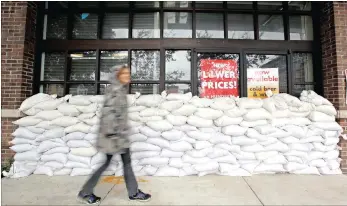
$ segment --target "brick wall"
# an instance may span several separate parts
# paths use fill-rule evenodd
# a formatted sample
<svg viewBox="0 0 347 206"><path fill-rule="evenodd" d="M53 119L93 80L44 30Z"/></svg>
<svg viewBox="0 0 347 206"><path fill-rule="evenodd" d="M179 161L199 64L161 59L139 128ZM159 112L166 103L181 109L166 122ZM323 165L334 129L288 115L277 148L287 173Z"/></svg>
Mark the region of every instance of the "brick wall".
<svg viewBox="0 0 347 206"><path fill-rule="evenodd" d="M32 94L32 85L34 65L35 47L36 18L37 14L37 7L35 2L7 2L2 1L1 4L1 33L2 31L1 40L1 105L1 110L9 109L11 110L18 109L22 101ZM7 118L2 115L1 124L2 122L1 130L2 160L10 158L13 154L8 147L8 142L11 138L10 134L14 131L14 126L10 123L16 119L13 118Z"/></svg>
<svg viewBox="0 0 347 206"><path fill-rule="evenodd" d="M322 9L321 22L321 34L322 50L324 89L324 96L329 99L339 111L342 114L342 111L347 111L346 98L346 91L345 89L346 85L344 72L347 68L347 1L339 2L325 2ZM347 141L341 139L340 146L342 147L341 156L342 160L341 167L344 173L347 173ZM341 115L338 120L346 133L347 130L347 116Z"/></svg>

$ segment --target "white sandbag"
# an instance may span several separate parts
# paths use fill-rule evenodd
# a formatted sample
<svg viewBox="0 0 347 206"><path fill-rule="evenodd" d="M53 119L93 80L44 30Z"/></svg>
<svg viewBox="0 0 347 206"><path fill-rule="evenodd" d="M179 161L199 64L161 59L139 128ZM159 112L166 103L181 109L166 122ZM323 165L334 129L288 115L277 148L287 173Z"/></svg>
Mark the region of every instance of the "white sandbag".
<svg viewBox="0 0 347 206"><path fill-rule="evenodd" d="M36 150L31 150L33 151L29 151L20 153L16 153L14 156L14 160L17 161L33 161L35 162L39 160L40 158L40 157Z"/></svg>
<svg viewBox="0 0 347 206"><path fill-rule="evenodd" d="M127 99L128 105L131 105L135 104L136 100L140 95L140 93L136 93L134 94L129 94L125 95L127 96Z"/></svg>
<svg viewBox="0 0 347 206"><path fill-rule="evenodd" d="M24 127L27 129L31 132L35 133L36 134L42 134L45 130L45 129L37 127L37 125L35 126ZM42 123L41 121L39 124Z"/></svg>
<svg viewBox="0 0 347 206"><path fill-rule="evenodd" d="M308 128L306 127L302 127L294 125L287 125L281 128L283 129L283 130L288 132L292 135L291 136L301 139L301 138L305 138L307 136Z"/></svg>
<svg viewBox="0 0 347 206"><path fill-rule="evenodd" d="M285 172L285 169L284 169L282 164L269 164L271 165L264 163L266 164L262 163L260 164L255 168L254 172L257 173L281 173Z"/></svg>
<svg viewBox="0 0 347 206"><path fill-rule="evenodd" d="M196 116L189 116L187 122L189 124L193 126L203 128L208 127L212 127L213 125L213 121L208 119L204 119Z"/></svg>
<svg viewBox="0 0 347 206"><path fill-rule="evenodd" d="M198 171L197 171L190 166L189 167L185 167L182 169L180 169L180 177L184 176L197 175L198 173Z"/></svg>
<svg viewBox="0 0 347 206"><path fill-rule="evenodd" d="M220 110L222 110L224 111L232 109L236 107L236 104L234 100L230 98L226 99L214 99L214 103L209 106L213 109Z"/></svg>
<svg viewBox="0 0 347 206"><path fill-rule="evenodd" d="M241 127L248 128L252 128L258 126L260 126L268 124L267 120L263 120L249 121L245 121L243 120L240 124Z"/></svg>
<svg viewBox="0 0 347 206"><path fill-rule="evenodd" d="M150 95L143 95L139 97L136 101L136 105L150 107L155 107L159 105L164 99L161 95L157 94L152 94Z"/></svg>
<svg viewBox="0 0 347 206"><path fill-rule="evenodd" d="M94 156L97 152L97 150L93 147L82 147L80 148L71 148L71 149L70 153L74 155L86 157L90 157Z"/></svg>
<svg viewBox="0 0 347 206"><path fill-rule="evenodd" d="M67 142L67 141L72 140L81 140L85 138L87 134L86 133L78 132L72 132L74 133L70 133L64 136L63 139L63 140Z"/></svg>
<svg viewBox="0 0 347 206"><path fill-rule="evenodd" d="M129 136L128 138L131 143L134 142L143 142L147 140L147 136L146 136L142 134L138 133L139 134L134 134Z"/></svg>
<svg viewBox="0 0 347 206"><path fill-rule="evenodd" d="M318 159L320 159L324 158L324 152L318 151L312 151L308 153L307 160L310 161Z"/></svg>
<svg viewBox="0 0 347 206"><path fill-rule="evenodd" d="M245 98L241 98L237 101L237 105L241 108L248 109L254 109L261 108L263 104L263 101L260 99L255 99L247 98L243 97Z"/></svg>
<svg viewBox="0 0 347 206"><path fill-rule="evenodd" d="M17 153L20 153L32 150L36 148L34 145L26 144L19 144L17 145L11 146L10 149Z"/></svg>
<svg viewBox="0 0 347 206"><path fill-rule="evenodd" d="M131 135L140 133L140 130L138 130L142 127L140 126L138 127L132 127L127 130L128 135Z"/></svg>
<svg viewBox="0 0 347 206"><path fill-rule="evenodd" d="M59 162L53 161L48 161L50 162L46 162L45 161L44 166L47 166L53 169L53 171L61 169L64 167L64 164Z"/></svg>
<svg viewBox="0 0 347 206"><path fill-rule="evenodd" d="M167 110L155 108L147 108L139 112L139 115L142 117L160 116L165 116L169 114L169 112Z"/></svg>
<svg viewBox="0 0 347 206"><path fill-rule="evenodd" d="M190 166L190 164L188 163L184 163L182 159L180 158L170 158L169 162L169 166L171 167L178 168L182 168L186 166Z"/></svg>
<svg viewBox="0 0 347 206"><path fill-rule="evenodd" d="M89 96L77 95L76 96L72 96L69 100L69 103L73 105L82 106L87 106L91 104L91 101L89 100L90 98Z"/></svg>
<svg viewBox="0 0 347 206"><path fill-rule="evenodd" d="M102 164L106 162L106 155L100 152L98 152L98 153L94 155L91 159L90 165L93 165L91 166L98 164Z"/></svg>
<svg viewBox="0 0 347 206"><path fill-rule="evenodd" d="M270 119L272 118L270 113L263 108L258 108L260 109L252 109L248 110L248 111L243 117L244 120L249 121L255 121L259 120Z"/></svg>
<svg viewBox="0 0 347 206"><path fill-rule="evenodd" d="M299 157L305 159L307 159L308 153L306 152L294 150L292 150L283 154L288 157L289 156L294 156Z"/></svg>
<svg viewBox="0 0 347 206"><path fill-rule="evenodd" d="M296 162L288 162L288 163L284 165L285 170L289 172L297 171L298 170L302 170L308 167L309 167L309 166L305 164L301 164Z"/></svg>
<svg viewBox="0 0 347 206"><path fill-rule="evenodd" d="M323 129L321 134L319 134L317 135L321 135L325 138L333 138L338 137L340 136L340 132L338 131L325 131Z"/></svg>
<svg viewBox="0 0 347 206"><path fill-rule="evenodd" d="M211 161L211 162L199 164L193 165L193 167L196 171L200 172L217 171L219 169L219 165L218 162L214 161Z"/></svg>
<svg viewBox="0 0 347 206"><path fill-rule="evenodd" d="M301 164L305 163L304 162L303 159L297 156L286 156L286 157L289 163L290 162L295 162Z"/></svg>
<svg viewBox="0 0 347 206"><path fill-rule="evenodd" d="M158 131L155 131L155 130L149 127L145 127L147 126L143 127L140 127L139 131L143 134L148 137L160 137L161 135L162 134Z"/></svg>
<svg viewBox="0 0 347 206"><path fill-rule="evenodd" d="M42 154L48 155L56 153L60 153L67 154L70 152L70 148L65 146L60 146L53 148L49 150L48 150Z"/></svg>
<svg viewBox="0 0 347 206"><path fill-rule="evenodd" d="M195 96L188 102L191 104L195 106L196 107L200 108L204 108L208 107L213 104L213 100L211 99L204 98L200 98L196 96Z"/></svg>
<svg viewBox="0 0 347 206"><path fill-rule="evenodd" d="M292 117L288 119L290 120L289 121L288 124L300 126L306 126L311 124L311 122L308 118L302 117Z"/></svg>
<svg viewBox="0 0 347 206"><path fill-rule="evenodd" d="M33 108L39 109L45 111L51 110L55 110L59 105L63 103L64 100L62 99L54 99L50 100L42 102L39 104L34 105Z"/></svg>
<svg viewBox="0 0 347 206"><path fill-rule="evenodd" d="M75 148L88 147L86 148L92 147L91 143L89 141L85 140L71 140L67 142L67 145L71 148Z"/></svg>
<svg viewBox="0 0 347 206"><path fill-rule="evenodd" d="M150 121L146 123L147 126L156 131L165 132L163 131L168 131L172 129L173 129L173 125L167 121L165 120L161 120L163 121Z"/></svg>
<svg viewBox="0 0 347 206"><path fill-rule="evenodd" d="M39 103L51 100L56 98L56 94L55 96L53 96L46 94L42 93L38 93L38 94L32 96L26 99L22 102L20 106L19 111L23 111L27 110L31 108L35 105L39 104Z"/></svg>
<svg viewBox="0 0 347 206"><path fill-rule="evenodd" d="M280 164L282 165L287 163L288 162L286 158L281 154L273 156L272 156L268 158L263 161L264 163L269 165L276 164Z"/></svg>
<svg viewBox="0 0 347 206"><path fill-rule="evenodd" d="M324 145L329 146L333 145L337 145L340 141L341 140L337 137L335 138L326 138L324 142Z"/></svg>
<svg viewBox="0 0 347 206"><path fill-rule="evenodd" d="M281 127L289 124L290 120L289 118L274 118L270 120L269 119L269 124L273 126L274 127Z"/></svg>
<svg viewBox="0 0 347 206"><path fill-rule="evenodd" d="M331 151L327 151L324 155L324 159L329 160L333 160L338 158L339 156L339 151L337 150L333 150Z"/></svg>
<svg viewBox="0 0 347 206"><path fill-rule="evenodd" d="M319 128L324 130L335 131L343 131L342 127L336 122L313 122L311 126L311 127L315 128L313 127Z"/></svg>
<svg viewBox="0 0 347 206"><path fill-rule="evenodd" d="M16 129L12 134L12 136L17 137L18 137L30 140L34 140L38 135L39 134L36 134L27 129L27 128L24 127L20 127Z"/></svg>
<svg viewBox="0 0 347 206"><path fill-rule="evenodd" d="M311 145L309 143L303 144L299 143L296 143L288 145L291 150L301 151L306 152L308 152L312 150Z"/></svg>
<svg viewBox="0 0 347 206"><path fill-rule="evenodd" d="M25 116L27 117L24 117L13 122L13 124L21 126L21 127L32 126L36 125L42 121L43 120L35 117L29 116Z"/></svg>
<svg viewBox="0 0 347 206"><path fill-rule="evenodd" d="M237 164L238 163L235 156L231 154L227 154L229 155L214 158L213 160L218 162L221 163Z"/></svg>
<svg viewBox="0 0 347 206"><path fill-rule="evenodd" d="M337 114L336 108L334 106L330 105L320 105L322 106L318 106L314 109L316 109L316 111L321 112L327 115L336 116Z"/></svg>
<svg viewBox="0 0 347 206"><path fill-rule="evenodd" d="M264 141L258 141L259 144L265 147L270 145L273 144L277 143L278 141L278 139L273 137L269 137Z"/></svg>
<svg viewBox="0 0 347 206"><path fill-rule="evenodd" d="M188 116L192 115L196 112L197 108L195 106L191 105L184 105L178 109L172 111L173 116L174 115L181 116Z"/></svg>
<svg viewBox="0 0 347 206"><path fill-rule="evenodd" d="M36 145L38 144L34 141L36 140L32 140L19 137L15 137L17 138L12 139L9 143L13 145L27 144Z"/></svg>
<svg viewBox="0 0 347 206"><path fill-rule="evenodd" d="M58 128L51 129L45 132L41 135L37 137L37 141L42 141L52 139L61 138L65 135L64 130L64 129L60 127L56 127Z"/></svg>
<svg viewBox="0 0 347 206"><path fill-rule="evenodd" d="M170 150L172 151L179 152L183 152L188 151L193 149L192 145L189 143L185 141L181 141L177 142L172 142L170 145Z"/></svg>
<svg viewBox="0 0 347 206"><path fill-rule="evenodd" d="M240 167L245 170L251 174L253 174L255 169L256 169L256 167L261 163L258 161L253 161L255 162L245 163L247 164L243 163L242 163Z"/></svg>
<svg viewBox="0 0 347 206"><path fill-rule="evenodd" d="M248 128L245 134L246 136L252 139L255 139L259 141L264 141L268 140L268 136L260 134L258 131L253 128L249 128L249 130Z"/></svg>
<svg viewBox="0 0 347 206"><path fill-rule="evenodd" d="M213 148L211 147L207 147L209 148L200 149L198 150L196 149L188 151L185 153L192 157L197 158L199 158L209 156L207 155L213 152Z"/></svg>
<svg viewBox="0 0 347 206"><path fill-rule="evenodd" d="M198 131L197 127L186 124L185 125L179 126L177 126L173 127L177 130L184 132L194 131Z"/></svg>
<svg viewBox="0 0 347 206"><path fill-rule="evenodd" d="M88 175L92 174L93 170L92 169L82 168L73 168L71 173L70 176L90 176Z"/></svg>
<svg viewBox="0 0 347 206"><path fill-rule="evenodd" d="M170 143L169 141L162 138L148 138L146 141L146 142L151 144L154 145L159 146L161 148L170 148Z"/></svg>
<svg viewBox="0 0 347 206"><path fill-rule="evenodd" d="M210 142L206 141L196 141L195 145L194 143L193 146L194 148L198 150L199 150L212 147L212 144Z"/></svg>
<svg viewBox="0 0 347 206"><path fill-rule="evenodd" d="M35 108L31 107L33 108L27 109L29 110L21 111L28 116L34 116L43 110Z"/></svg>
<svg viewBox="0 0 347 206"><path fill-rule="evenodd" d="M135 160L139 160L144 158L153 157L159 156L163 157L165 156L161 156L159 151L143 151L141 152L132 152L131 157L131 158Z"/></svg>
<svg viewBox="0 0 347 206"><path fill-rule="evenodd" d="M63 176L70 175L72 171L72 169L70 168L62 168L62 169L54 171L53 174L55 176Z"/></svg>
<svg viewBox="0 0 347 206"><path fill-rule="evenodd" d="M41 142L37 149L37 152L40 153L46 152L50 150L58 147L62 147L66 145L53 141L46 140L46 141Z"/></svg>
<svg viewBox="0 0 347 206"><path fill-rule="evenodd" d="M327 165L330 170L336 170L340 168L340 161L338 160L327 160Z"/></svg>
<svg viewBox="0 0 347 206"><path fill-rule="evenodd" d="M209 140L211 138L211 134L209 133L204 133L200 131L189 131L187 132L186 132L188 136L192 138L200 141Z"/></svg>
<svg viewBox="0 0 347 206"><path fill-rule="evenodd" d="M42 111L35 115L35 117L41 119L50 121L58 118L63 116L63 114L57 110L54 110L50 111Z"/></svg>
<svg viewBox="0 0 347 206"><path fill-rule="evenodd" d="M69 160L74 162L78 162L88 165L90 165L91 159L90 157L85 157L74 155L70 153L67 155L68 159Z"/></svg>
<svg viewBox="0 0 347 206"><path fill-rule="evenodd" d="M293 174L304 175L320 175L320 174L317 168L315 167L308 167L306 168L301 170L297 170L292 172Z"/></svg>
<svg viewBox="0 0 347 206"><path fill-rule="evenodd" d="M76 106L77 109L82 113L95 113L97 111L98 107L96 103L93 103L87 106Z"/></svg>
<svg viewBox="0 0 347 206"><path fill-rule="evenodd" d="M57 153L53 153L55 154L45 155L45 154L41 156L41 161L44 162L54 161L59 162L64 164L68 161L68 157L67 154Z"/></svg>
<svg viewBox="0 0 347 206"><path fill-rule="evenodd" d="M184 154L184 152L180 152L172 151L168 149L165 149L165 148L161 151L160 156L160 157L175 158L179 158L183 156Z"/></svg>
<svg viewBox="0 0 347 206"><path fill-rule="evenodd" d="M93 117L93 118L81 120L88 125L93 126L94 125L98 125L99 123L99 118L96 116Z"/></svg>
<svg viewBox="0 0 347 206"><path fill-rule="evenodd" d="M247 129L237 125L230 125L222 128L222 132L227 135L234 136L241 136L245 134L247 130Z"/></svg>
<svg viewBox="0 0 347 206"><path fill-rule="evenodd" d="M240 168L240 165L238 164L233 164L223 163L219 163L219 169L220 173L228 175L227 174L231 171L232 171L236 170Z"/></svg>
<svg viewBox="0 0 347 206"><path fill-rule="evenodd" d="M219 127L223 127L231 125L237 125L241 123L243 119L242 117L231 118L231 117L224 115L218 118L219 119L214 120L214 124Z"/></svg>
<svg viewBox="0 0 347 206"><path fill-rule="evenodd" d="M167 131L162 133L161 136L167 140L172 141L176 141L182 139L184 137L184 133L181 131L173 129L174 130Z"/></svg>
<svg viewBox="0 0 347 206"><path fill-rule="evenodd" d="M62 113L63 115L68 116L72 116L74 117L79 115L80 113L80 112L76 107L75 105L67 104L68 103L63 103L58 106L58 111Z"/></svg>
<svg viewBox="0 0 347 206"><path fill-rule="evenodd" d="M239 146L253 145L257 143L257 140L256 139L252 139L245 136L235 136L237 137L232 137L231 140L233 145L241 145Z"/></svg>
<svg viewBox="0 0 347 206"><path fill-rule="evenodd" d="M340 168L333 170L329 169L329 167L321 167L323 168L318 168L318 169L320 173L320 174L325 175L341 175L342 173L341 169Z"/></svg>
<svg viewBox="0 0 347 206"><path fill-rule="evenodd" d="M305 138L299 140L299 143L307 143L320 142L324 142L324 139L320 136L309 136ZM334 143L332 144L338 144L336 143L338 142Z"/></svg>
<svg viewBox="0 0 347 206"><path fill-rule="evenodd" d="M240 151L239 153L231 153L239 160L256 160L256 157L254 153Z"/></svg>
<svg viewBox="0 0 347 206"><path fill-rule="evenodd" d="M223 143L219 144L217 144L213 147L223 149L228 151L231 152L236 153L240 153L241 151L240 146L238 145L231 145Z"/></svg>
<svg viewBox="0 0 347 206"><path fill-rule="evenodd" d="M53 176L53 171L50 167L43 165L38 165L36 169L33 173L33 174L38 175L42 175Z"/></svg>
<svg viewBox="0 0 347 206"><path fill-rule="evenodd" d="M209 108L198 108L196 112L194 114L195 116L208 120L214 120L222 116L223 114L224 113L220 110L217 110Z"/></svg>
<svg viewBox="0 0 347 206"><path fill-rule="evenodd" d="M277 109L275 105L274 98L267 98L263 99L263 108L267 110L268 112L272 113L276 111Z"/></svg>
<svg viewBox="0 0 347 206"><path fill-rule="evenodd" d="M272 125L263 125L261 126L256 126L254 129L258 132L263 135L268 135L272 133L276 132L276 128L271 126Z"/></svg>
<svg viewBox="0 0 347 206"><path fill-rule="evenodd" d="M277 128L276 127L276 132L270 134L266 136L270 137L281 138L287 137L292 135L291 134L290 132L287 132L281 129Z"/></svg>
<svg viewBox="0 0 347 206"><path fill-rule="evenodd" d="M244 176L251 176L251 174L247 171L241 168L238 168L238 169L230 171L226 173L220 173L220 175L235 176L239 176L237 177L241 176L243 177Z"/></svg>
<svg viewBox="0 0 347 206"><path fill-rule="evenodd" d="M159 167L154 176L171 176L178 177L179 175L179 169L173 167L166 166L162 167Z"/></svg>
<svg viewBox="0 0 347 206"><path fill-rule="evenodd" d="M140 160L139 164L141 165L145 165L160 166L168 165L169 161L169 158L159 157L147 157L149 158L144 158Z"/></svg>
<svg viewBox="0 0 347 206"><path fill-rule="evenodd" d="M186 154L182 156L182 159L184 163L195 164L201 164L206 163L211 161L211 159L206 157L198 158L194 158Z"/></svg>
<svg viewBox="0 0 347 206"><path fill-rule="evenodd" d="M232 118L240 117L244 116L247 112L247 110L243 108L235 107L235 108L228 110L224 112L225 114L226 115Z"/></svg>
<svg viewBox="0 0 347 206"><path fill-rule="evenodd" d="M311 111L297 112L289 111L289 115L287 116L292 117L307 117L309 115Z"/></svg>
<svg viewBox="0 0 347 206"><path fill-rule="evenodd" d="M251 152L255 153L262 152L264 151L264 147L262 145L258 144L253 144L255 145L246 145L241 147L241 151L247 152Z"/></svg>
<svg viewBox="0 0 347 206"><path fill-rule="evenodd" d="M221 133L216 133L214 134L213 134L209 140L212 144L218 144L220 143L231 144L231 137L227 135L225 135Z"/></svg>
<svg viewBox="0 0 347 206"><path fill-rule="evenodd" d="M161 109L167 111L171 112L172 111L178 109L183 106L183 101L167 101L163 102L160 106Z"/></svg>
<svg viewBox="0 0 347 206"><path fill-rule="evenodd" d="M185 125L188 119L188 117L184 116L178 116L170 114L166 116L167 121L171 123L172 125L176 126L180 126Z"/></svg>
<svg viewBox="0 0 347 206"><path fill-rule="evenodd" d="M308 117L311 121L318 122L331 122L335 121L335 116L331 115L328 115L322 112L316 111L312 111Z"/></svg>
<svg viewBox="0 0 347 206"><path fill-rule="evenodd" d="M52 121L43 121L39 123L40 124L35 125L35 127L46 130L48 130L56 128L56 126L55 126L50 122Z"/></svg>
<svg viewBox="0 0 347 206"><path fill-rule="evenodd" d="M289 146L285 144L279 141L277 142L264 147L265 151L276 151L284 153L289 151L291 149L288 147Z"/></svg>
<svg viewBox="0 0 347 206"><path fill-rule="evenodd" d="M65 134L66 133L81 132L85 133L89 133L89 132L91 128L91 126L84 123L78 123L78 124L70 126L64 129Z"/></svg>
<svg viewBox="0 0 347 206"><path fill-rule="evenodd" d="M189 92L185 94L175 93L171 93L165 98L170 101L179 100L185 102L189 102L192 98L192 94L193 93Z"/></svg>
<svg viewBox="0 0 347 206"><path fill-rule="evenodd" d="M290 144L299 143L300 141L301 140L292 136L289 136L287 137L282 138L279 140L286 144Z"/></svg>
<svg viewBox="0 0 347 206"><path fill-rule="evenodd" d="M95 103L102 104L104 101L104 95L92 95L94 96L90 96L89 99L90 102Z"/></svg>
<svg viewBox="0 0 347 206"><path fill-rule="evenodd" d="M325 167L327 166L327 162L322 159L315 159L317 160L313 160L309 162L309 165L312 167L319 167L317 168Z"/></svg>
<svg viewBox="0 0 347 206"><path fill-rule="evenodd" d="M97 135L92 133L89 133L85 135L84 139L89 141L96 140L97 139ZM72 134L74 133L69 133Z"/></svg>
<svg viewBox="0 0 347 206"><path fill-rule="evenodd" d="M130 149L132 152L149 151L160 151L161 149L161 148L152 144L151 144L144 142L135 142L131 145Z"/></svg>
<svg viewBox="0 0 347 206"><path fill-rule="evenodd" d="M224 156L226 156L230 155L230 152L227 150L216 147L217 148L213 148L211 152L208 155L207 153L207 157L211 158L212 159Z"/></svg>

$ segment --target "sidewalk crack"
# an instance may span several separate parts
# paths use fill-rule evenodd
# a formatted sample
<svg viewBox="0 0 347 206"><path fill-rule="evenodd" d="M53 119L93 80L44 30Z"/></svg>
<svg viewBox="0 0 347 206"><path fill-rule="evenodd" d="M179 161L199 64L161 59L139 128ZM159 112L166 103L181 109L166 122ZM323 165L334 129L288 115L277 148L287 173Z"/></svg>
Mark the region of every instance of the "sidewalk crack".
<svg viewBox="0 0 347 206"><path fill-rule="evenodd" d="M244 177L242 177L243 179L251 190L252 190L253 194L254 194L261 204L263 206L264 206L264 203L262 201L253 189Z"/></svg>

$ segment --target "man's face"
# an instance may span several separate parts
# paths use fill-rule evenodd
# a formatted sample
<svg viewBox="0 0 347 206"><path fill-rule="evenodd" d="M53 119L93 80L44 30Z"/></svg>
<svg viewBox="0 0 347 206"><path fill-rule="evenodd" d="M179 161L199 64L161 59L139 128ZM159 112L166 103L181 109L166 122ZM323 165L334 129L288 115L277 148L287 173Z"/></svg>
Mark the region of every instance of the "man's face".
<svg viewBox="0 0 347 206"><path fill-rule="evenodd" d="M120 82L120 83L124 85L130 83L130 72L129 68L123 68L119 71L118 75L118 79Z"/></svg>

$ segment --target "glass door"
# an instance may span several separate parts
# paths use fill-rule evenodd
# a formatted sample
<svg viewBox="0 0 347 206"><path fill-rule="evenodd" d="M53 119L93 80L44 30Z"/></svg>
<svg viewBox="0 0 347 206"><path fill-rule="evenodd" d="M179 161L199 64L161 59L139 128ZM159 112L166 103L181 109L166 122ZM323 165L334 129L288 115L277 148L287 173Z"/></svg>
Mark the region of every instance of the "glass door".
<svg viewBox="0 0 347 206"><path fill-rule="evenodd" d="M236 97L240 96L240 84L239 71L240 65L239 58L240 60L240 55L236 53L230 53L208 52L196 52L197 62L197 95L201 97L207 98L226 97L234 96Z"/></svg>

